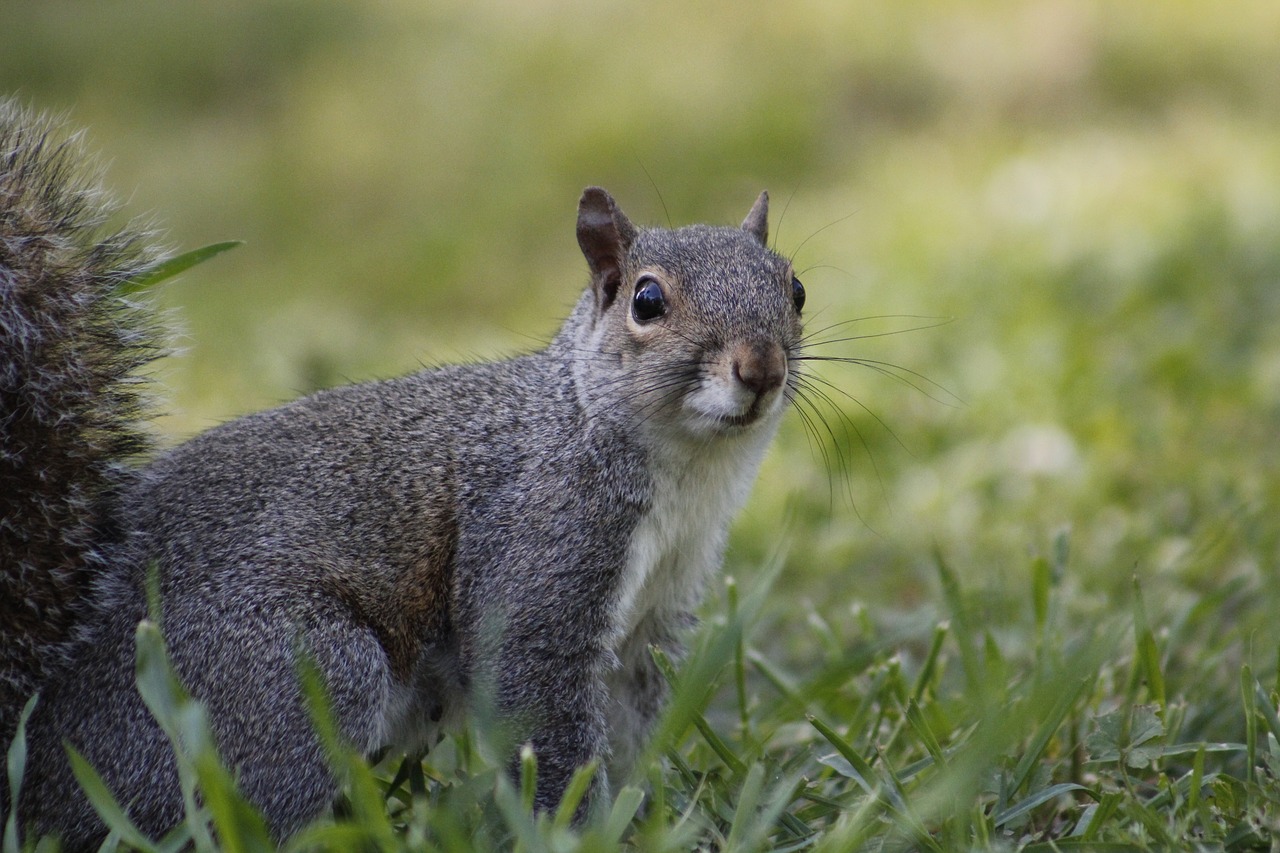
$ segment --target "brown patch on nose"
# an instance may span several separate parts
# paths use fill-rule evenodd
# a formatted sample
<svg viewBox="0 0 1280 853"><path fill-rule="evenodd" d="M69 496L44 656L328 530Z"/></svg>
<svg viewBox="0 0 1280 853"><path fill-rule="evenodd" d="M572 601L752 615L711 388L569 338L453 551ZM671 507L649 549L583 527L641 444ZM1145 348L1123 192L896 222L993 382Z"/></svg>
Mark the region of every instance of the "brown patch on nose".
<svg viewBox="0 0 1280 853"><path fill-rule="evenodd" d="M735 345L732 352L732 368L735 379L759 397L779 387L786 378L787 366L785 354L780 346L773 342L758 341L749 343L745 342Z"/></svg>

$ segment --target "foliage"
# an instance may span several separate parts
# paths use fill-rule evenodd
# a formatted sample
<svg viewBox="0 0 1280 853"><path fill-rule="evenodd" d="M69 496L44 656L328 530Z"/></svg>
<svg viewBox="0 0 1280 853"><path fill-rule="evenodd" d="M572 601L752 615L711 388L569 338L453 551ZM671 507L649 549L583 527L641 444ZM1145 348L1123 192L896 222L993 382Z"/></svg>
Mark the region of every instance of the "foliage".
<svg viewBox="0 0 1280 853"><path fill-rule="evenodd" d="M286 850L400 849L565 851L650 850L1060 850L1269 849L1280 817L1278 685L1260 683L1247 665L1232 676L1211 663L1195 672L1209 698L1161 699L1166 661L1175 656L1144 627L1136 594L1133 617L1097 626L1069 622L1061 606L1061 583L1027 591L1031 646L1008 655L975 615L972 599L943 562L937 564L950 619L890 637L864 617L855 635L837 639L820 619L811 620L811 640L830 649L822 664L800 674L769 658L752 637L769 588L764 582L742 603L731 580L721 614L699 633L692 656L674 677L675 695L642 777L625 786L581 828L569 823L593 768L586 768L555 815L529 813L537 761L526 752L523 779L511 782L477 727L445 737L422 759L394 758L371 770L337 740L315 673L305 678L336 767L348 781L343 806L288 842ZM177 685L155 626L145 622L138 630L139 685L150 708L175 744L189 819L161 842L141 836L87 764L75 759L77 776L113 831L106 849L272 849L259 814L239 797L214 751L201 708ZM1203 713L1224 711L1244 722L1243 742L1207 742L1195 722ZM1216 630L1211 612L1187 616L1195 632Z"/></svg>

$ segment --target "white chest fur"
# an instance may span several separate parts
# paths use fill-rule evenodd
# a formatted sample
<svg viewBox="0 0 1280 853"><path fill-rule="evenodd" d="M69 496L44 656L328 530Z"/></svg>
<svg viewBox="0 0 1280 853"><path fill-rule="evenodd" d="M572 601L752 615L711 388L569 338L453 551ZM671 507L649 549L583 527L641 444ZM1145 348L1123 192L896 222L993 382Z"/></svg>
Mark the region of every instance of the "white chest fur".
<svg viewBox="0 0 1280 853"><path fill-rule="evenodd" d="M613 614L616 647L628 639L647 615L676 617L695 609L708 578L720 566L728 525L747 497L774 429L763 428L744 436L689 443L655 461L653 492L650 508L640 520L631 539Z"/></svg>

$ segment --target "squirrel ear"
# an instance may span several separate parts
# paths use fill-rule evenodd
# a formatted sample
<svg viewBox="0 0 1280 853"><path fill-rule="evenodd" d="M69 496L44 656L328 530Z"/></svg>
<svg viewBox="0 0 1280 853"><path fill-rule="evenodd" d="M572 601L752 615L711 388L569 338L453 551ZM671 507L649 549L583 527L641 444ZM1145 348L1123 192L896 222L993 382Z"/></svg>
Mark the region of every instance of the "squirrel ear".
<svg viewBox="0 0 1280 853"><path fill-rule="evenodd" d="M636 228L617 206L610 194L600 187L588 187L584 191L579 203L577 225L577 239L591 270L600 308L604 309L613 301L621 281L621 272L624 259L638 233Z"/></svg>
<svg viewBox="0 0 1280 853"><path fill-rule="evenodd" d="M768 232L767 218L768 214L768 191L762 191L755 202L741 226L742 230L747 231L757 238L761 245L767 246Z"/></svg>

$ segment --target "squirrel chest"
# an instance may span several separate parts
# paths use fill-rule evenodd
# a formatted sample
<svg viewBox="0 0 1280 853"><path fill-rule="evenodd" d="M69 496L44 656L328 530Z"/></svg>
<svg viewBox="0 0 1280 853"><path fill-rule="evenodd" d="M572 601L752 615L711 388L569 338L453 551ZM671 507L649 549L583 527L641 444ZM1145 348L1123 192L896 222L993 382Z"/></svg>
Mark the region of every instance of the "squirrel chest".
<svg viewBox="0 0 1280 853"><path fill-rule="evenodd" d="M665 626L688 619L690 611L697 605L708 577L718 569L730 520L745 501L772 433L771 428L735 440L706 443L687 442L658 455L654 468L651 500L630 538L613 608L614 640L623 645L630 639L646 642L646 636L636 636L638 627L650 616Z"/></svg>

